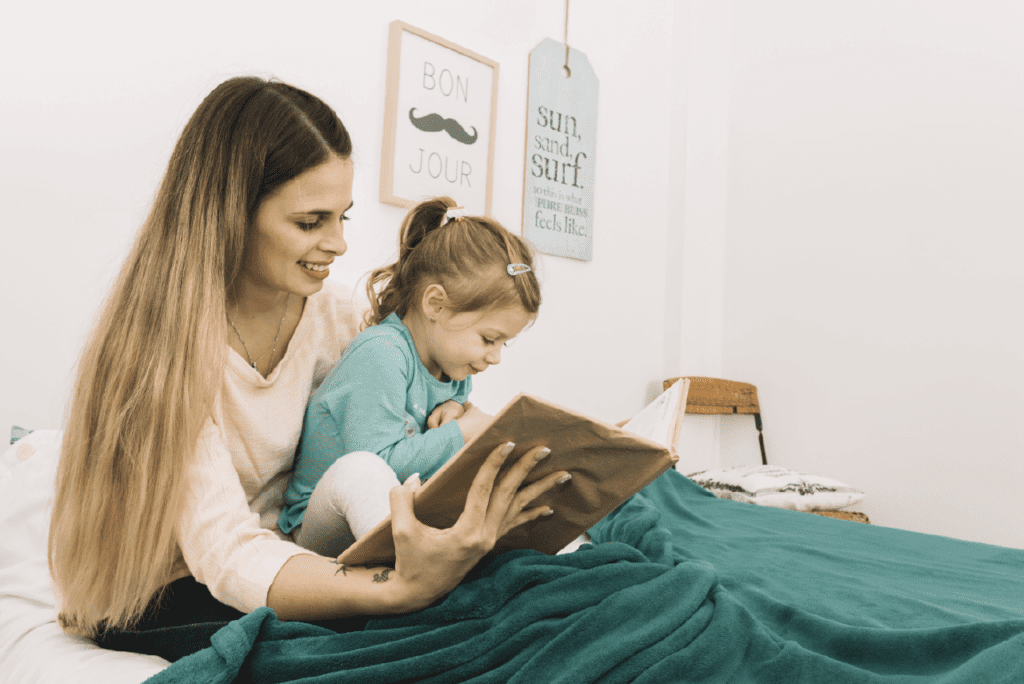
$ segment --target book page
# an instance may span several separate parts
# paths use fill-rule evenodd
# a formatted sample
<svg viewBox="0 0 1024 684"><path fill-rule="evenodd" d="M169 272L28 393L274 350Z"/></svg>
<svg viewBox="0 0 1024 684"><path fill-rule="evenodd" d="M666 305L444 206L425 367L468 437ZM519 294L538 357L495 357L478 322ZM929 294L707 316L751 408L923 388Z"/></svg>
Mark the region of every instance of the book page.
<svg viewBox="0 0 1024 684"><path fill-rule="evenodd" d="M678 423L685 410L686 396L689 385L689 380L681 379L660 395L639 413L624 425L624 429L674 449L678 429Z"/></svg>

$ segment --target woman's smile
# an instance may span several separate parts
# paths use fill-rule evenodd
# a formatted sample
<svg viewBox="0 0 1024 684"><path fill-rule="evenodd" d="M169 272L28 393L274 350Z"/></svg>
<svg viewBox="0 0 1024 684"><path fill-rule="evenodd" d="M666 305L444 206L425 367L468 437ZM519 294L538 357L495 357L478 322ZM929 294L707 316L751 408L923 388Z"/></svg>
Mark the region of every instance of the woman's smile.
<svg viewBox="0 0 1024 684"><path fill-rule="evenodd" d="M323 280L327 278L329 274L329 263L320 264L313 262L307 262L301 261L297 263L308 276L317 280Z"/></svg>

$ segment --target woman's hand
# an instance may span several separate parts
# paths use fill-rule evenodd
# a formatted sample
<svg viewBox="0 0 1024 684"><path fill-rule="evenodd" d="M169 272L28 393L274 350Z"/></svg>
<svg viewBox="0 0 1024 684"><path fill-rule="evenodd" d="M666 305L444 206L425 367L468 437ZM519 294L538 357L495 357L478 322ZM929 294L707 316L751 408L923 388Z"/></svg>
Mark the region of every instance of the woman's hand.
<svg viewBox="0 0 1024 684"><path fill-rule="evenodd" d="M464 409L464 414L456 420L463 434L464 441L468 442L482 432L490 423L494 417L485 413L469 402L466 402Z"/></svg>
<svg viewBox="0 0 1024 684"><path fill-rule="evenodd" d="M508 443L496 448L487 458L474 479L462 514L453 527L446 529L437 529L424 525L416 518L413 505L414 495L420 484L418 477L409 478L402 486L393 488L390 493L393 533L396 551L395 573L402 586L403 607L410 611L424 608L451 592L465 576L494 546L509 530L552 511L548 506L527 507L537 496L553 487L567 472L558 470L520 490L521 485L534 466L551 452L542 446L525 453L512 468L495 484L498 472L515 445Z"/></svg>
<svg viewBox="0 0 1024 684"><path fill-rule="evenodd" d="M449 400L437 405L428 418L427 423L428 429L435 429L451 421L462 417L466 411L464 405L453 400Z"/></svg>

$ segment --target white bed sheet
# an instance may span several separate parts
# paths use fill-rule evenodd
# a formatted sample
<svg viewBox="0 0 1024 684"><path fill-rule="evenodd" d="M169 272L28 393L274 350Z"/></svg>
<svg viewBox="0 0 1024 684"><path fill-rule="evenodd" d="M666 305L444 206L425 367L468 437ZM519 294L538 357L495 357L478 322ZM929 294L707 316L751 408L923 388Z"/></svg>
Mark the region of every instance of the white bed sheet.
<svg viewBox="0 0 1024 684"><path fill-rule="evenodd" d="M55 600L46 562L46 548L49 516L53 498L53 481L59 453L61 433L55 430L40 430L16 442L0 458L0 684L64 684L68 681L85 684L139 684L169 665L168 661L158 657L100 649L91 641L62 633L56 622Z"/></svg>

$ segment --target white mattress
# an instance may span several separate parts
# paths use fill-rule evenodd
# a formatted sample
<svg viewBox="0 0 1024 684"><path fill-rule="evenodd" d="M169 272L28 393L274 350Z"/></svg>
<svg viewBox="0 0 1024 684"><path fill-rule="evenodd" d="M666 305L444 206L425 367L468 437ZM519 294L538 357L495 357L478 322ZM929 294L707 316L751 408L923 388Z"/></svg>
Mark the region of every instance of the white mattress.
<svg viewBox="0 0 1024 684"><path fill-rule="evenodd" d="M72 682L84 684L138 684L168 666L168 661L158 657L104 650L88 640L64 634L56 624L55 601L46 562L46 549L49 514L53 497L53 480L62 436L58 430L37 431L15 443L0 458L0 684L52 684Z"/></svg>

